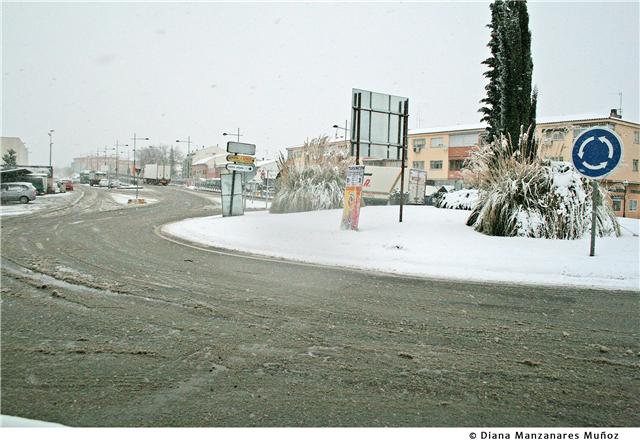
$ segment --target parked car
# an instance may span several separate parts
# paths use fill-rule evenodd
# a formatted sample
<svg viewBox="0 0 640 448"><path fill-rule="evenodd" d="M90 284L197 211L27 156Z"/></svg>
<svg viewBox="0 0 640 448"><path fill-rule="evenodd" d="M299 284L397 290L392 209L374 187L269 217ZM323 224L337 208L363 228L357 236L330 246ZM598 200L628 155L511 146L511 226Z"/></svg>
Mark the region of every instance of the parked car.
<svg viewBox="0 0 640 448"><path fill-rule="evenodd" d="M74 190L73 183L71 179L62 179L58 181L58 186L60 187L60 191L63 191L64 188L67 191L72 191Z"/></svg>
<svg viewBox="0 0 640 448"><path fill-rule="evenodd" d="M10 182L6 183L2 183L0 187L1 197L1 202L7 202L18 201L25 204L36 199L36 188L31 183L23 182Z"/></svg>
<svg viewBox="0 0 640 448"><path fill-rule="evenodd" d="M109 185L109 180L107 179L100 179L97 185L99 187L108 187Z"/></svg>

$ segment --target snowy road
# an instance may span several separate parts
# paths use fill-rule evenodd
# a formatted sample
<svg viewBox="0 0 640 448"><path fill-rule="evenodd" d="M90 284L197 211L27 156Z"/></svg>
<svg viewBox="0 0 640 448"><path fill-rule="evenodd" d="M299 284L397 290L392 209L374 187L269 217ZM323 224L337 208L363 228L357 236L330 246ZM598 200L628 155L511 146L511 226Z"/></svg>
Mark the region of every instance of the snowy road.
<svg viewBox="0 0 640 448"><path fill-rule="evenodd" d="M2 414L77 426L636 426L640 425L638 378L640 367L638 292L495 285L412 279L340 269L270 261L199 250L159 238L155 230L164 223L217 213L216 196L158 187L149 189L159 202L135 209L114 203L108 192L84 187L85 196L70 209L2 219Z"/></svg>

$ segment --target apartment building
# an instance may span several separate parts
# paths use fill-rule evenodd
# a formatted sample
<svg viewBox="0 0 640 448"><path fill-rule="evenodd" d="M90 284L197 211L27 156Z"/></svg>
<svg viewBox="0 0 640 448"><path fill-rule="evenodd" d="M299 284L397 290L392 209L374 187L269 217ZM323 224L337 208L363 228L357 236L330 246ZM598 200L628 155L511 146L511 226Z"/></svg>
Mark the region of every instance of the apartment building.
<svg viewBox="0 0 640 448"><path fill-rule="evenodd" d="M585 129L596 126L607 127L613 130L620 136L624 148L622 158L617 168L601 181L609 191L613 202L613 207L618 216L640 218L638 203L640 199L640 174L639 170L640 150L640 124L624 120L613 111L610 115L587 114L575 116L540 118L537 122L536 136L540 144L541 158L570 162L573 140ZM409 130L408 167L426 170L429 181L435 185L454 185L461 187L464 183L462 176L462 169L470 151L477 145L482 134L485 130L485 125L474 124L425 129Z"/></svg>
<svg viewBox="0 0 640 448"><path fill-rule="evenodd" d="M2 136L4 137L0 137L0 157L3 157L8 154L10 150L15 151L16 155L16 164L19 166L23 166L29 165L28 154L28 150L21 138L17 137L6 137ZM2 163L1 158L0 163Z"/></svg>

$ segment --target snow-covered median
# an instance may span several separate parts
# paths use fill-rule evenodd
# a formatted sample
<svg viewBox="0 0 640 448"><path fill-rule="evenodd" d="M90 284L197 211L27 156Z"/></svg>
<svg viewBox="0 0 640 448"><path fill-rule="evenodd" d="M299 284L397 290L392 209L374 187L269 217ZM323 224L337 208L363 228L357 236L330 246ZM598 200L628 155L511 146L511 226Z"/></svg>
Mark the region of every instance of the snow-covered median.
<svg viewBox="0 0 640 448"><path fill-rule="evenodd" d="M219 216L191 219L166 225L162 231L176 237L212 246L295 260L417 276L477 281L509 282L544 285L569 285L613 289L639 290L639 238L638 220L623 219L623 237L597 238L596 257L589 257L589 235L579 240L546 240L542 239L493 237L480 234L464 224L470 212L429 207L405 207L403 224L398 223L398 206L366 207L361 210L359 232L339 230L341 209L289 214L270 214L266 212L252 212L239 217L223 218Z"/></svg>
<svg viewBox="0 0 640 448"><path fill-rule="evenodd" d="M129 194L111 193L111 197L116 203L125 205L129 204L129 200L133 200L136 198L135 191L133 194ZM138 198L144 199L145 204L152 204L158 202L158 199L150 197L146 193L145 195L139 194Z"/></svg>

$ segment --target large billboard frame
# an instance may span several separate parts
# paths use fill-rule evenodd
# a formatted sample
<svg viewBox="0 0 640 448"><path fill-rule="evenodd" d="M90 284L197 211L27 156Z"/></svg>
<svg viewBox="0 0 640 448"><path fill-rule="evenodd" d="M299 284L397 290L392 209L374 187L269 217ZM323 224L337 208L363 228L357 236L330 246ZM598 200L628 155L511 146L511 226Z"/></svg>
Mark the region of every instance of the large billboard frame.
<svg viewBox="0 0 640 448"><path fill-rule="evenodd" d="M376 150L378 158L389 160L401 160L401 184L400 199L399 222L403 222L404 186L405 166L407 157L409 104L408 98L353 88L352 95L351 155L356 157L356 165L360 165L361 145L366 148L367 157L372 159L372 149ZM394 158L390 152L395 149ZM383 158L381 152L386 152Z"/></svg>

